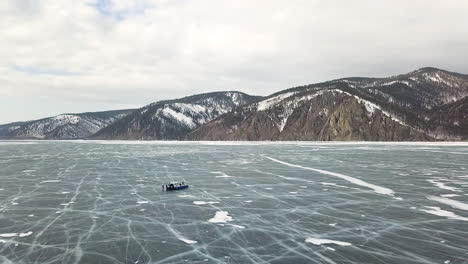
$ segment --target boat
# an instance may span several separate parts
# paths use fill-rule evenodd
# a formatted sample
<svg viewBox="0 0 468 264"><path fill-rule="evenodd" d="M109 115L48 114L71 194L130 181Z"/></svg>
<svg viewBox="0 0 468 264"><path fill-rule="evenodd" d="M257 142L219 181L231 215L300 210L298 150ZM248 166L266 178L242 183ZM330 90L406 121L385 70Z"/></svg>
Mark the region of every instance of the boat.
<svg viewBox="0 0 468 264"><path fill-rule="evenodd" d="M162 190L165 191L174 191L186 189L190 186L183 181L179 181L181 182L175 181L177 182L171 182L168 184L162 185Z"/></svg>

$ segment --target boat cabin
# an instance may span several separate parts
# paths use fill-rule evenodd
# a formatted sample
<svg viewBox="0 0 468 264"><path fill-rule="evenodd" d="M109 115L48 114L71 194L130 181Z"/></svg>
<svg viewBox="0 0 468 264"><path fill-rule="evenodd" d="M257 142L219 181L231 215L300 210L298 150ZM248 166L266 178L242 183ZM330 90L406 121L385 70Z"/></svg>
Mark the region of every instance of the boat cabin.
<svg viewBox="0 0 468 264"><path fill-rule="evenodd" d="M168 184L162 185L162 190L165 191L171 191L180 190L188 188L188 185L183 181L179 181L181 182L171 182Z"/></svg>

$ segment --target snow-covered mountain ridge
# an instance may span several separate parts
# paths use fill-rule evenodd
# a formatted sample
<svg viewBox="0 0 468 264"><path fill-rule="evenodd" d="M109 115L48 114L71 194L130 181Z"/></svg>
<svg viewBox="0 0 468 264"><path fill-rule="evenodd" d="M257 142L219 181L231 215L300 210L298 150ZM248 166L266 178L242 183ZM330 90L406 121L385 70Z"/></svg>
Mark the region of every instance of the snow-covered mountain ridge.
<svg viewBox="0 0 468 264"><path fill-rule="evenodd" d="M238 107L257 101L259 97L249 95L239 92L228 91L230 92L218 92L196 95L174 100L156 102L137 110L131 114L115 123L103 129L91 137L94 139L143 139L147 140L152 139L179 140L184 138L187 133L223 114L225 114Z"/></svg>
<svg viewBox="0 0 468 264"><path fill-rule="evenodd" d="M455 73L433 68L423 68L409 73L385 78L373 78L351 77L286 89L265 97L253 96L234 91L200 94L172 100L159 101L135 110L128 110L78 114L66 114L34 121L14 123L0 126L0 138L73 139L77 138L102 139L171 140L367 140L378 141L451 140L468 140L468 75Z"/></svg>
<svg viewBox="0 0 468 264"><path fill-rule="evenodd" d="M32 121L12 123L13 124L0 125L0 139L75 139L87 137L93 134L116 121L132 111L133 110L117 110L115 111L110 111L89 113L71 114L63 114L56 116Z"/></svg>
<svg viewBox="0 0 468 264"><path fill-rule="evenodd" d="M384 78L346 78L284 90L269 96L258 102L245 106L239 111L226 114L192 132L188 138L196 140L364 140L429 140L446 139L455 140L466 139L468 135L468 108L466 103L468 94L468 76L432 68L424 68L407 74ZM444 113L451 118L443 118Z"/></svg>

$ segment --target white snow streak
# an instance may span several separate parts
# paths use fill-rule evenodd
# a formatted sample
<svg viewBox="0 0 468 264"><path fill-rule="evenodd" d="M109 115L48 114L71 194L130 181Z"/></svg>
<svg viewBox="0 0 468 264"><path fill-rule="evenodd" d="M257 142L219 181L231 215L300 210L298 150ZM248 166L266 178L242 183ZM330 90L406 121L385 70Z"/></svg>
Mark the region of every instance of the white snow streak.
<svg viewBox="0 0 468 264"><path fill-rule="evenodd" d="M3 238L7 238L18 237L18 236L22 238L23 237L27 237L29 236L34 232L30 231L29 232L21 233L6 233L0 234L0 237Z"/></svg>
<svg viewBox="0 0 468 264"><path fill-rule="evenodd" d="M463 221L468 221L468 218L457 215L454 213L450 211L443 210L439 207L424 206L429 209L420 209L420 211L439 216L446 217L450 219L462 220Z"/></svg>
<svg viewBox="0 0 468 264"><path fill-rule="evenodd" d="M4 234L0 234L0 237L7 238L15 237L19 234L15 233L2 233Z"/></svg>
<svg viewBox="0 0 468 264"><path fill-rule="evenodd" d="M334 244L342 246L351 246L352 244L348 242L337 241L335 240L324 239L312 238L310 237L305 240L306 243L311 243L315 245L330 244Z"/></svg>
<svg viewBox="0 0 468 264"><path fill-rule="evenodd" d="M445 194L441 195L441 197L456 197L461 195L458 194Z"/></svg>
<svg viewBox="0 0 468 264"><path fill-rule="evenodd" d="M302 169L314 171L319 173L337 177L345 180L354 184L372 189L377 193L387 195L393 196L394 195L394 191L388 188L368 183L362 180L349 176L337 173L324 170L307 167L302 166L289 163L282 161L267 156L263 156L275 162L292 167L300 168Z"/></svg>
<svg viewBox="0 0 468 264"><path fill-rule="evenodd" d="M197 241L188 239L181 237L178 238L178 239L188 244L194 244L198 243Z"/></svg>
<svg viewBox="0 0 468 264"><path fill-rule="evenodd" d="M21 233L20 232L19 237L25 237L29 236L34 232L30 231L25 233Z"/></svg>
<svg viewBox="0 0 468 264"><path fill-rule="evenodd" d="M61 182L61 180L45 180L43 181L39 182L41 183L54 183Z"/></svg>
<svg viewBox="0 0 468 264"><path fill-rule="evenodd" d="M219 178L230 178L233 176L228 175L223 172L220 172L216 171L214 172L210 172L213 174L221 174L217 176L214 177Z"/></svg>
<svg viewBox="0 0 468 264"><path fill-rule="evenodd" d="M432 196L427 196L427 199L445 204L450 206L453 208L468 211L468 204L463 203L458 201L442 197Z"/></svg>
<svg viewBox="0 0 468 264"><path fill-rule="evenodd" d="M220 202L212 201L207 201L209 202L205 201L193 201L193 204L198 205L202 205L213 204L217 204Z"/></svg>
<svg viewBox="0 0 468 264"><path fill-rule="evenodd" d="M426 180L429 182L442 189L448 190L456 192L460 192L461 191L457 188L448 186L441 182L438 182L434 180Z"/></svg>

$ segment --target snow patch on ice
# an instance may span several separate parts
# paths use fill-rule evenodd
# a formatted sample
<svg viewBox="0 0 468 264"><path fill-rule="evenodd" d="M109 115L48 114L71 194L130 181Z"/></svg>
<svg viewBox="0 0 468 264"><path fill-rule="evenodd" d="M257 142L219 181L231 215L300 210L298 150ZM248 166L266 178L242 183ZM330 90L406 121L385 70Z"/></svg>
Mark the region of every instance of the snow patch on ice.
<svg viewBox="0 0 468 264"><path fill-rule="evenodd" d="M54 183L61 182L61 180L45 180L43 181L39 182L41 183Z"/></svg>
<svg viewBox="0 0 468 264"><path fill-rule="evenodd" d="M462 195L456 194L444 194L440 196L443 197L447 197L447 198L460 196Z"/></svg>
<svg viewBox="0 0 468 264"><path fill-rule="evenodd" d="M450 206L453 208L468 211L468 204L463 203L459 201L454 200L442 197L432 196L427 196L427 199L445 204Z"/></svg>
<svg viewBox="0 0 468 264"><path fill-rule="evenodd" d="M217 211L214 217L208 220L209 222L214 223L226 223L233 220L231 216L229 216L227 211Z"/></svg>
<svg viewBox="0 0 468 264"><path fill-rule="evenodd" d="M178 197L183 198L192 198L195 196L191 195L178 195Z"/></svg>
<svg viewBox="0 0 468 264"><path fill-rule="evenodd" d="M222 174L224 175L215 176L215 178L231 178L233 177L226 174Z"/></svg>
<svg viewBox="0 0 468 264"><path fill-rule="evenodd" d="M321 184L327 186L331 186L343 188L348 188L350 187L339 185L335 183L321 182Z"/></svg>
<svg viewBox="0 0 468 264"><path fill-rule="evenodd" d="M198 243L197 241L188 239L181 237L178 238L178 239L188 244L194 244Z"/></svg>
<svg viewBox="0 0 468 264"><path fill-rule="evenodd" d="M216 172L211 172L209 173L216 174L221 174L217 176L214 177L219 178L232 178L233 176L228 175L223 172L222 172L214 171Z"/></svg>
<svg viewBox="0 0 468 264"><path fill-rule="evenodd" d="M458 188L454 187L447 186L447 185L441 182L440 182L433 180L426 180L431 183L437 187L441 188L442 189L449 190L455 192L460 192L460 190Z"/></svg>
<svg viewBox="0 0 468 264"><path fill-rule="evenodd" d="M6 233L0 234L0 237L5 238L22 237L20 238L25 237L31 236L30 235L34 232L30 231L27 231L29 232L19 233Z"/></svg>
<svg viewBox="0 0 468 264"><path fill-rule="evenodd" d="M462 220L463 221L468 221L468 218L457 215L454 213L450 211L443 210L439 207L436 207L426 206L424 207L429 209L421 209L419 210L430 214L431 214L443 217L446 217L450 219Z"/></svg>
<svg viewBox="0 0 468 264"><path fill-rule="evenodd" d="M29 232L21 233L20 232L18 236L21 237L28 237L29 236L34 232L30 231Z"/></svg>
<svg viewBox="0 0 468 264"><path fill-rule="evenodd" d="M2 233L4 234L0 234L0 237L7 238L15 237L19 234L17 233Z"/></svg>
<svg viewBox="0 0 468 264"><path fill-rule="evenodd" d="M211 204L209 205L213 204L217 204L220 202L214 201L193 201L193 204L198 205L204 205Z"/></svg>
<svg viewBox="0 0 468 264"><path fill-rule="evenodd" d="M322 239L314 238L308 237L310 238L306 238L305 242L307 243L311 243L315 245L330 244L334 244L342 246L351 246L352 244L348 242L336 241L337 240Z"/></svg>

